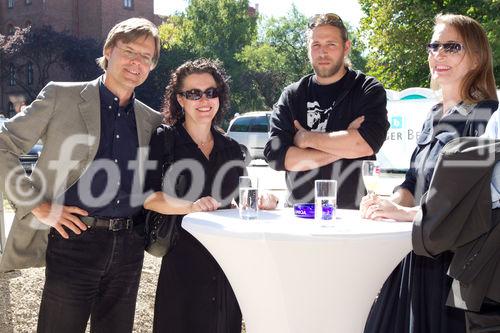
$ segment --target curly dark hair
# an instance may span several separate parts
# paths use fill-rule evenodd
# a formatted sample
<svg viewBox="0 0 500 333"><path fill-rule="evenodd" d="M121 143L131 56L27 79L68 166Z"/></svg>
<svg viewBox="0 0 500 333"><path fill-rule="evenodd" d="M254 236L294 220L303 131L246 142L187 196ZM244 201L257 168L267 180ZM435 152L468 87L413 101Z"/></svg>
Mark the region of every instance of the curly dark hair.
<svg viewBox="0 0 500 333"><path fill-rule="evenodd" d="M226 73L220 60L201 58L192 61L188 61L181 65L172 73L168 84L165 90L164 99L162 110L164 114L164 122L170 125L174 125L180 120L184 119L184 112L177 100L177 95L182 92L182 88L185 78L192 74L199 74L208 73L213 77L219 90L219 108L213 121L217 125L222 119L229 107L229 87L228 83L230 78Z"/></svg>

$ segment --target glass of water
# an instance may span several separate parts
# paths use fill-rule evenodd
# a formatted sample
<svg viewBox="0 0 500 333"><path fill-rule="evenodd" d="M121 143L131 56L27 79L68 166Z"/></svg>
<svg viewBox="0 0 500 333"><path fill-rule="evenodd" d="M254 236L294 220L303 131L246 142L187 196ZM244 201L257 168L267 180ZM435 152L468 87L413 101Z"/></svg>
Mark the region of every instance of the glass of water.
<svg viewBox="0 0 500 333"><path fill-rule="evenodd" d="M336 215L337 184L336 180L315 180L315 220L322 222L334 222Z"/></svg>
<svg viewBox="0 0 500 333"><path fill-rule="evenodd" d="M258 216L258 178L250 176L240 176L239 179L239 210L240 218L245 219L256 219Z"/></svg>

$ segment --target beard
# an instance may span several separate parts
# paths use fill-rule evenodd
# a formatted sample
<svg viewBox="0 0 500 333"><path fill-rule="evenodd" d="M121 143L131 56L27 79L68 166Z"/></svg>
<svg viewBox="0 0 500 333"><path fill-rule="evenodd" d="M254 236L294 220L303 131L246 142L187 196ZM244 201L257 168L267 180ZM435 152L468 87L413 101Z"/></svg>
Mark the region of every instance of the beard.
<svg viewBox="0 0 500 333"><path fill-rule="evenodd" d="M322 67L320 68L318 65L314 64L312 66L316 75L317 76L321 78L329 78L337 74L344 66L344 62L341 60L333 62L328 68Z"/></svg>

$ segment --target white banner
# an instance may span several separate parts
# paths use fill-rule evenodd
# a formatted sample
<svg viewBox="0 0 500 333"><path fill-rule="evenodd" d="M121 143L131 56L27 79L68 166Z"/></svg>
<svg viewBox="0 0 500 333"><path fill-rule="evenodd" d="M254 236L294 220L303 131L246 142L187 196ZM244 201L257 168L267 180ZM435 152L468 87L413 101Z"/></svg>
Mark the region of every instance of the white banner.
<svg viewBox="0 0 500 333"><path fill-rule="evenodd" d="M387 104L388 114L388 120L390 123L390 128L387 134L386 140L376 157L380 163L382 169L400 170L403 171L409 168L411 155L416 145L416 141L420 134L424 122L433 105L437 104L437 99L412 99L408 100L388 100Z"/></svg>

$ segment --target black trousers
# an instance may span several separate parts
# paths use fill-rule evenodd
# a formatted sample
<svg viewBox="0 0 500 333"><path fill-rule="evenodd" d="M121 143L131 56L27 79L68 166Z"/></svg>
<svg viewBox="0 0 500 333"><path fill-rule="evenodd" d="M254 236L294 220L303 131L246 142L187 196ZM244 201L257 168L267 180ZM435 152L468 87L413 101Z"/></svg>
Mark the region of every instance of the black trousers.
<svg viewBox="0 0 500 333"><path fill-rule="evenodd" d="M65 240L52 228L49 235L46 257L46 276L39 314L37 333L74 333L85 332L88 320L91 319L91 332L96 333L123 333L132 332L138 288L144 257L144 235L132 229L115 231L89 229L80 235L76 235L69 230L70 238Z"/></svg>
<svg viewBox="0 0 500 333"><path fill-rule="evenodd" d="M480 312L465 311L467 329L467 333L500 333L500 303L491 300L486 298L481 308Z"/></svg>

